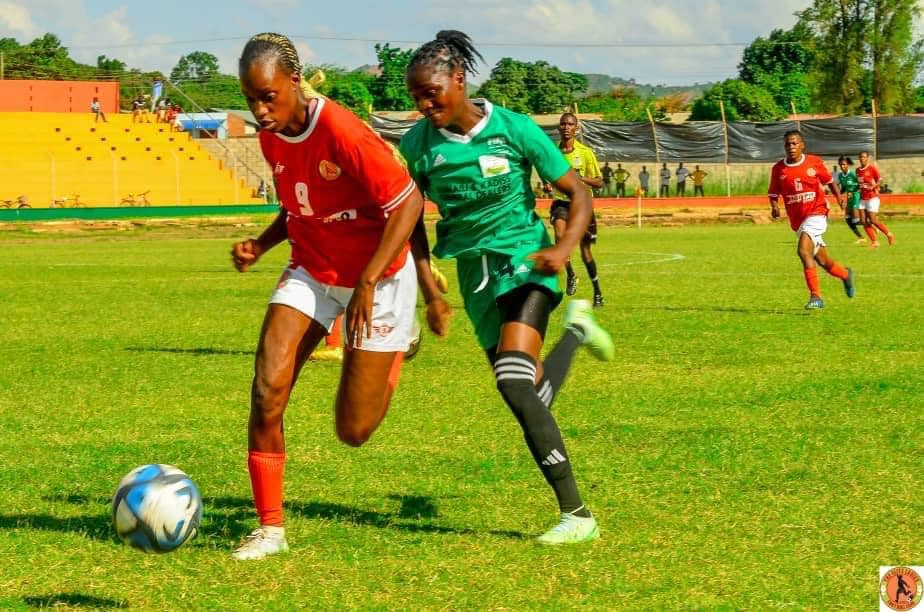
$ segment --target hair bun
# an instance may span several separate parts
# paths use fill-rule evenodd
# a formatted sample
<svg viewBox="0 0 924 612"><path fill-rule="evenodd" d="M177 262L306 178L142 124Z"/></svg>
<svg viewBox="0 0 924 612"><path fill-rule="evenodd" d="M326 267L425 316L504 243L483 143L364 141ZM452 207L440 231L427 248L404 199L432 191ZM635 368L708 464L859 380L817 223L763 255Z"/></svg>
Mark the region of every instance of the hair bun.
<svg viewBox="0 0 924 612"><path fill-rule="evenodd" d="M468 38L467 35L460 31L456 30L440 30L436 35L435 39L439 41L446 42L455 42L461 39L463 40Z"/></svg>

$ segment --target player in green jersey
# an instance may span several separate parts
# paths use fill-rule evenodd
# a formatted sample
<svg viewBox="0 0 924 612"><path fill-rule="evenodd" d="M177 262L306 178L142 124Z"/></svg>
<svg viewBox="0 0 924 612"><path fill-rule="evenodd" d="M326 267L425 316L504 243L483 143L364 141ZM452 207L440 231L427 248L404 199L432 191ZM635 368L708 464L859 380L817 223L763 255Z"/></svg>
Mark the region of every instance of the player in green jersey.
<svg viewBox="0 0 924 612"><path fill-rule="evenodd" d="M858 228L863 225L863 217L864 213L859 206L860 199L858 179L855 173L850 167L854 164L849 157L841 156L838 161L840 172L838 176L843 202L839 203L845 211L845 221L857 238L856 244L862 244L866 242Z"/></svg>
<svg viewBox="0 0 924 612"><path fill-rule="evenodd" d="M590 541L600 536L595 519L582 502L558 425L548 409L564 380L578 346L585 345L600 359L613 359L614 347L610 336L596 324L589 301L570 301L563 336L542 362L540 356L550 312L563 299L556 276L585 232L591 213L590 194L554 144L530 118L467 96L466 73L472 72L479 55L466 34L446 30L416 51L408 66L407 85L418 109L428 120L417 123L401 140L400 149L415 180L440 210L434 254L439 258L456 258L460 289L467 314L493 368L498 389L518 421L535 462L558 497L561 522L538 538L545 545ZM571 222L559 243L553 247L546 228L535 211L535 197L529 182L534 167L541 177L572 198ZM431 306L441 299L425 274L421 281L428 306L428 321L436 333L445 332L445 318L431 316ZM415 232L416 249L428 251L425 233Z"/></svg>

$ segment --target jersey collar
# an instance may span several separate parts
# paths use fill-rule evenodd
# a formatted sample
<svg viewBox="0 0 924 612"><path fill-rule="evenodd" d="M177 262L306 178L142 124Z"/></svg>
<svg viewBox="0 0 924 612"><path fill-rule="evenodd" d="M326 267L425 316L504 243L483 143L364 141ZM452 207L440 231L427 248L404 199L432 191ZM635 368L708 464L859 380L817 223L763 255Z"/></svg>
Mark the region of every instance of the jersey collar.
<svg viewBox="0 0 924 612"><path fill-rule="evenodd" d="M799 166L804 162L806 158L804 152L800 157L798 161L794 163L790 163L786 161L786 158L783 158L783 162L785 166L790 167L795 167Z"/></svg>
<svg viewBox="0 0 924 612"><path fill-rule="evenodd" d="M439 132L448 140L464 144L471 142L476 136L482 132L490 120L493 110L493 106L487 99L472 99L473 103L483 107L485 114L473 128L465 134L461 135L440 127Z"/></svg>
<svg viewBox="0 0 924 612"><path fill-rule="evenodd" d="M285 135L280 132L276 132L275 135L285 142L293 144L304 142L311 134L315 128L326 100L323 98L317 98L317 104L314 112L311 117L308 127L304 132L296 136L289 136Z"/></svg>

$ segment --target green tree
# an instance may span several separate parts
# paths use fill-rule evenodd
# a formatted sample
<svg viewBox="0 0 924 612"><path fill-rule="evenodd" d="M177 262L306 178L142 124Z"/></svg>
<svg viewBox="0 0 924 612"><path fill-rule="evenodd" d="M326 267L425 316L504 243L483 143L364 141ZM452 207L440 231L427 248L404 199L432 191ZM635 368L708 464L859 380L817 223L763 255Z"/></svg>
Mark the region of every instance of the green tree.
<svg viewBox="0 0 924 612"><path fill-rule="evenodd" d="M922 40L914 40L914 22L922 13L917 0L814 0L813 6L799 13L800 20L812 33L815 52L815 60L809 75L813 98L818 106L829 111L851 114L869 110L874 98L883 112L907 112L914 107L914 82L922 66Z"/></svg>
<svg viewBox="0 0 924 612"><path fill-rule="evenodd" d="M206 81L218 73L218 58L213 54L201 51L196 51L181 57L176 65L172 70L170 74L170 81L177 83L181 83L189 81Z"/></svg>
<svg viewBox="0 0 924 612"><path fill-rule="evenodd" d="M779 107L788 110L793 105L799 113L813 110L807 75L814 61L814 49L811 31L804 23L798 22L791 30L774 29L767 38L758 37L744 50L742 59L738 66L740 80L761 87L770 93Z"/></svg>
<svg viewBox="0 0 924 612"><path fill-rule="evenodd" d="M544 61L528 63L504 57L495 66L488 79L479 89L478 94L517 112L530 113L549 113L560 112L574 104L579 94L587 90L588 82L584 75L565 72Z"/></svg>
<svg viewBox="0 0 924 612"><path fill-rule="evenodd" d="M646 99L641 98L636 89L628 87L615 87L610 94L595 94L582 99L578 102L580 111L584 113L600 113L604 121L619 121L623 122L648 121L646 108L650 108L653 116L657 119L664 119L664 113L650 98Z"/></svg>
<svg viewBox="0 0 924 612"><path fill-rule="evenodd" d="M869 51L872 68L872 96L877 102L882 112L908 112L914 108L916 97L914 83L924 59L922 52L923 40L914 41L914 18L922 13L918 0L872 0L872 27L869 33Z"/></svg>
<svg viewBox="0 0 924 612"><path fill-rule="evenodd" d="M97 57L97 68L115 76L125 72L127 67L125 63L120 60L112 58L108 58L106 55L101 55Z"/></svg>
<svg viewBox="0 0 924 612"><path fill-rule="evenodd" d="M309 76L320 70L325 74L325 80L317 89L321 93L332 99L351 110L363 119L368 119L370 106L374 105L374 99L370 89L375 77L361 70L349 71L340 66L329 64L305 67L304 74Z"/></svg>
<svg viewBox="0 0 924 612"><path fill-rule="evenodd" d="M756 121L774 121L782 118L787 114L782 111L768 92L760 87L737 79L729 79L712 87L704 92L703 96L694 101L689 120L693 121L706 120L721 120L720 100L724 103L726 120L731 121L737 120Z"/></svg>
<svg viewBox="0 0 924 612"><path fill-rule="evenodd" d="M375 44L375 49L379 64L380 73L372 82L368 89L373 98L375 108L385 110L411 110L415 108L415 104L407 91L405 80L407 69L415 49L402 50L386 44Z"/></svg>

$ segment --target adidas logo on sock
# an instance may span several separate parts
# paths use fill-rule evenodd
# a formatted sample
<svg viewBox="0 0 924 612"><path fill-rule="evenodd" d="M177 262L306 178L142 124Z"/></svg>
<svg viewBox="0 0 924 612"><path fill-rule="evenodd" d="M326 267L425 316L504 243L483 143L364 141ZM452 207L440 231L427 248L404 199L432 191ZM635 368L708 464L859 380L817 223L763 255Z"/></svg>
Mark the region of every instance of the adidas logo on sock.
<svg viewBox="0 0 924 612"><path fill-rule="evenodd" d="M549 466L558 464L567 461L567 458L562 455L557 449L553 449L546 459L541 462L543 466L544 465Z"/></svg>

